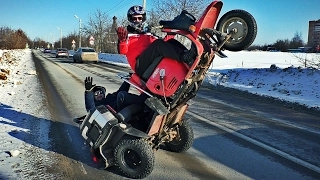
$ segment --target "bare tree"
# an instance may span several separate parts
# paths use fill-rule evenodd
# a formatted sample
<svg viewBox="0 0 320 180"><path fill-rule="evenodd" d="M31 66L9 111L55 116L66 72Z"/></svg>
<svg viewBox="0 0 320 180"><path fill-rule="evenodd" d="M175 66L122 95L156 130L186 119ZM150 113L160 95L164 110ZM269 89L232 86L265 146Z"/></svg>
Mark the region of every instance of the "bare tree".
<svg viewBox="0 0 320 180"><path fill-rule="evenodd" d="M104 47L105 51L103 52L112 53L118 53L117 47L118 39L116 32L118 26L117 17L114 16L112 19L113 19L113 23L112 23L111 27L106 30L106 34L104 40Z"/></svg>
<svg viewBox="0 0 320 180"><path fill-rule="evenodd" d="M297 48L305 45L304 44L302 37L302 33L296 32L290 43L290 48Z"/></svg>
<svg viewBox="0 0 320 180"><path fill-rule="evenodd" d="M0 30L0 48L3 49L7 48L8 46L8 42L10 35L10 33L11 35L14 31L8 27L1 27Z"/></svg>
<svg viewBox="0 0 320 180"><path fill-rule="evenodd" d="M117 23L118 27L122 26L120 27L126 27L127 26L129 22L128 21L127 16L121 16L117 17Z"/></svg>
<svg viewBox="0 0 320 180"><path fill-rule="evenodd" d="M11 45L10 49L21 49L26 48L26 45L28 42L29 41L27 36L24 32L23 30L19 29L18 30L11 34Z"/></svg>
<svg viewBox="0 0 320 180"><path fill-rule="evenodd" d="M20 29L16 30L13 30L7 27L2 27L4 28L0 28L0 48L11 49L22 49L26 48L26 44L28 44L28 45L32 43L27 36L24 31Z"/></svg>
<svg viewBox="0 0 320 180"><path fill-rule="evenodd" d="M191 14L197 18L199 18L205 9L212 1L213 0L154 0L153 2L153 6L154 8L150 11L148 11L150 20L147 22L152 26L150 27L155 27L159 25L159 21L162 20L172 20L184 10L188 11ZM186 46L190 46L190 41L186 38L182 36L177 36L176 39ZM165 35L161 32L161 31L157 29L153 29L152 32L162 37Z"/></svg>
<svg viewBox="0 0 320 180"><path fill-rule="evenodd" d="M304 68L314 68L319 69L320 67L320 55L315 53L292 53L293 56L298 59L299 63L301 63Z"/></svg>
<svg viewBox="0 0 320 180"><path fill-rule="evenodd" d="M112 20L112 19L108 17L107 13L103 12L99 9L97 9L94 13L93 15L89 16L89 19L87 24L85 24L84 28L84 32L88 39L89 38L91 34L95 39L95 44L94 46L97 51L105 51L101 48L103 48L103 41L105 37L106 33L111 26Z"/></svg>
<svg viewBox="0 0 320 180"><path fill-rule="evenodd" d="M213 0L154 0L153 3L154 11L154 15L157 14L158 18L154 17L154 19L163 20L171 20L176 16L180 14L182 10L186 10L197 18L199 18L201 14L202 14L204 10L212 1Z"/></svg>
<svg viewBox="0 0 320 180"><path fill-rule="evenodd" d="M283 39L285 40L277 40L276 43L275 43L272 45L270 45L276 48L276 49L281 51L284 52L288 50L289 49L290 41L287 39Z"/></svg>
<svg viewBox="0 0 320 180"><path fill-rule="evenodd" d="M72 42L73 40L78 41L79 38L78 33L79 32L74 31L70 33L65 37L63 37L64 47L65 47L69 49L73 49L72 44Z"/></svg>

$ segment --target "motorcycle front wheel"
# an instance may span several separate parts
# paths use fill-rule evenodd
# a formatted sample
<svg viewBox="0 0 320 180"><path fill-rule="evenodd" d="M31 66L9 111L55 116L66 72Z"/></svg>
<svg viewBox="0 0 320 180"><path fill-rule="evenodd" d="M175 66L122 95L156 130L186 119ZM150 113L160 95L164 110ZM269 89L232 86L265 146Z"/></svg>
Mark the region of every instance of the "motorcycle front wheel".
<svg viewBox="0 0 320 180"><path fill-rule="evenodd" d="M236 32L231 35L231 37L223 46L226 50L233 51L240 51L245 49L249 47L254 41L256 37L257 33L257 24L254 18L251 14L246 11L242 10L231 10L223 15L219 20L217 24L216 30L226 33L234 32ZM223 37L219 37L219 41L223 41L224 39Z"/></svg>
<svg viewBox="0 0 320 180"><path fill-rule="evenodd" d="M151 146L148 144L146 140L139 138L131 138L127 137L120 140L114 151L115 161L116 159L116 164L123 173L130 178L137 178L141 179L149 175L152 171L154 167L155 157L154 158L154 153Z"/></svg>
<svg viewBox="0 0 320 180"><path fill-rule="evenodd" d="M181 125L178 126L178 134L179 134L176 138L169 142L165 142L166 147L171 151L174 152L184 152L188 150L192 145L194 140L194 135L193 130L189 122L185 120L183 120Z"/></svg>

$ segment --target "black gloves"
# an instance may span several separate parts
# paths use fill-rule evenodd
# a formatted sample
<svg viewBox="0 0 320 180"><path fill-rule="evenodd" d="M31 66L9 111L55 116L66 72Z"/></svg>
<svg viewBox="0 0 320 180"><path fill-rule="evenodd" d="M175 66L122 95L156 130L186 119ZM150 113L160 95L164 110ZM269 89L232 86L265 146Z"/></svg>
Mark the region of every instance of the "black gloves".
<svg viewBox="0 0 320 180"><path fill-rule="evenodd" d="M90 91L97 85L93 84L95 85L91 84L93 83L93 78L91 77L86 77L84 81L86 91Z"/></svg>

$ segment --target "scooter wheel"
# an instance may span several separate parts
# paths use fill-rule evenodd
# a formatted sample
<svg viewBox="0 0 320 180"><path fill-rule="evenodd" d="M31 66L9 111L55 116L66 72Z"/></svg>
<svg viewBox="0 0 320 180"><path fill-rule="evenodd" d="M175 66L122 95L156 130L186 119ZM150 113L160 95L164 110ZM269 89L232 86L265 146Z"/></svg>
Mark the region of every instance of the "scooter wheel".
<svg viewBox="0 0 320 180"><path fill-rule="evenodd" d="M232 30L235 34L232 34L230 39L223 45L223 48L230 51L240 51L245 49L249 47L254 41L256 37L257 33L257 24L254 18L251 14L246 11L242 10L231 10L223 15L218 21L216 29L221 32L227 33L227 34L231 32ZM220 36L219 41L223 41L225 37L221 37Z"/></svg>
<svg viewBox="0 0 320 180"><path fill-rule="evenodd" d="M130 178L137 178L141 179L149 175L152 171L154 167L155 157L154 158L154 153L151 146L148 144L146 140L139 138L129 138L127 137L120 140L114 151L115 161L116 159L116 164L123 173Z"/></svg>
<svg viewBox="0 0 320 180"><path fill-rule="evenodd" d="M165 144L168 149L173 152L178 152L178 153L187 151L192 145L194 140L194 135L193 130L189 122L184 119L182 122L182 124L178 126L179 133L178 131L179 137L177 137L171 141L170 142L166 142Z"/></svg>

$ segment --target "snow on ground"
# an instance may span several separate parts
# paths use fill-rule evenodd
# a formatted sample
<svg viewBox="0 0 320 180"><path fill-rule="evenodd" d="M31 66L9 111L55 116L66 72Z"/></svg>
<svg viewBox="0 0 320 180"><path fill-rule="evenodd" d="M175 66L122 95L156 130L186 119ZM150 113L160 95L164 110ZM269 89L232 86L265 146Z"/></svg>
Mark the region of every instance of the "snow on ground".
<svg viewBox="0 0 320 180"><path fill-rule="evenodd" d="M315 59L320 61L320 54L293 53L273 52L248 52L250 51L232 52L226 51L225 53L229 58L220 58L216 56L207 75L205 82L215 85L219 84L220 85L245 91L255 94L266 96L270 96L284 100L301 104L311 108L320 109L320 72L318 69L306 68L300 68L302 64L299 59ZM107 54L99 54L100 61L106 61L121 65L128 66L123 55L114 55L111 57ZM115 56L121 57L116 59Z"/></svg>
<svg viewBox="0 0 320 180"><path fill-rule="evenodd" d="M0 51L0 136L0 179L40 179L36 176L46 170L38 167L37 161L45 161L49 164L54 163L54 160L46 161L49 157L46 155L51 153L47 151L48 147L48 121L45 119L51 119L49 113L43 106L43 100L42 91L38 79L36 70L32 58L30 50L16 50ZM53 179L54 175L50 176L45 176L49 179ZM29 177L25 177L26 173Z"/></svg>
<svg viewBox="0 0 320 180"><path fill-rule="evenodd" d="M50 120L49 114L42 106L43 104L41 91L30 50L0 50L0 124L0 176L12 179L20 179L15 174L15 172L38 170L35 168L30 168L24 161L24 156L33 157L28 150L32 148L45 154L47 141L46 130L32 136L32 127L28 126L28 122L35 119L41 121L44 119ZM320 72L316 69L297 68L301 65L298 58L291 53L273 52L244 52L224 52L229 58L215 58L210 70L205 81L213 85L220 85L238 89L261 95L274 97L288 101L294 102L318 109L320 109ZM125 56L121 55L99 54L100 61L105 61L123 66L128 66ZM31 144L21 140L23 137L17 138L20 134L29 134L33 137L39 137L39 144L35 147ZM303 58L320 58L320 54L300 54L294 54ZM45 125L45 120L41 123ZM47 128L42 125L42 128Z"/></svg>
<svg viewBox="0 0 320 180"><path fill-rule="evenodd" d="M320 110L320 73L319 69L311 68L301 68L303 65L300 59L316 60L320 62L320 54L293 53L271 52L245 52L229 52L225 53L230 57L224 59L216 58L212 64L207 80L214 85L219 84L223 86L234 88L256 94L266 96L270 96L291 102L295 102L302 105Z"/></svg>

